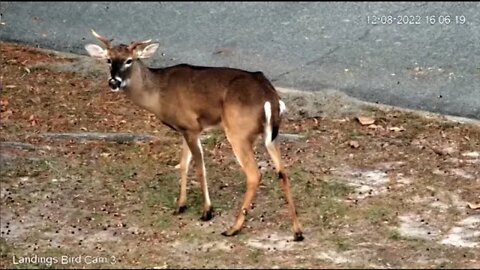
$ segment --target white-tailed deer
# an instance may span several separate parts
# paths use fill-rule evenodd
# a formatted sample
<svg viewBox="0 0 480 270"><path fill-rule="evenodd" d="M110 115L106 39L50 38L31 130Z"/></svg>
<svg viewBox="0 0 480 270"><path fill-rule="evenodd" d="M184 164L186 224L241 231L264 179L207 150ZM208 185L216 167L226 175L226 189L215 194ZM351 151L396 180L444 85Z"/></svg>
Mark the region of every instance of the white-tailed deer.
<svg viewBox="0 0 480 270"><path fill-rule="evenodd" d="M288 174L282 162L277 137L285 105L268 79L260 72L250 72L238 69L222 67L205 67L182 64L164 68L149 68L141 60L152 56L160 45L150 40L112 46L112 40L101 36L92 29L92 34L105 45L106 49L94 44L87 44L85 48L89 55L97 59L105 60L110 68L110 77L108 83L112 91L122 91L136 104L154 114L163 124L180 133L183 137L183 146L180 164L181 179L180 184L180 193L175 212L177 214L185 212L187 203L187 175L190 162L193 157L196 172L204 197L202 220L210 220L213 216L213 210L209 195L202 147L199 137L202 131L208 128L218 126L222 127L237 159L247 178L247 189L242 206L236 218L235 224L222 234L226 236L235 235L241 230L262 176L256 163L253 145L260 135L264 136L266 148L274 163L288 206L289 213L293 221L294 241L304 240L291 192Z"/></svg>

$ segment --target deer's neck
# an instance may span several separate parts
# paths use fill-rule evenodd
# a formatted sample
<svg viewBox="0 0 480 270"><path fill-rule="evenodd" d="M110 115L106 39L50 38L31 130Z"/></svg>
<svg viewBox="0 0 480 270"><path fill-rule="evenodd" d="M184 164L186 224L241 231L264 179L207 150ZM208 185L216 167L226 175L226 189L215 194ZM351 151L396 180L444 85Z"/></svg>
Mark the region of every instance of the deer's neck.
<svg viewBox="0 0 480 270"><path fill-rule="evenodd" d="M130 78L125 90L126 95L137 105L145 109L154 114L159 115L161 112L162 104L161 106L162 96L162 88L158 83L158 75L153 73L149 68L142 63L139 62L132 65L132 68Z"/></svg>

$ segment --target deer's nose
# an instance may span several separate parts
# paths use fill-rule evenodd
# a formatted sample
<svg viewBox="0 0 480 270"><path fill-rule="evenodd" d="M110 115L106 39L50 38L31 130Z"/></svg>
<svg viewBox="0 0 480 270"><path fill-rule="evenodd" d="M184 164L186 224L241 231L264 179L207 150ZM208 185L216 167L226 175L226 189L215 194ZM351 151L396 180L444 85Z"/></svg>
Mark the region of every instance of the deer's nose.
<svg viewBox="0 0 480 270"><path fill-rule="evenodd" d="M121 83L122 82L116 79L112 78L108 81L110 87L112 88L110 89L116 89L120 87Z"/></svg>

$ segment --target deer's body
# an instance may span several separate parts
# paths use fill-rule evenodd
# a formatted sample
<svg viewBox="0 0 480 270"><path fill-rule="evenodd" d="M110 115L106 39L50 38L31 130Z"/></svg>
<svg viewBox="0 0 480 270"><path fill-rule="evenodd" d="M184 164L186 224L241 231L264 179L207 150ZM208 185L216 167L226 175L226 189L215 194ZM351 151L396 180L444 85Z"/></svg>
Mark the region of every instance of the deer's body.
<svg viewBox="0 0 480 270"><path fill-rule="evenodd" d="M113 91L122 91L137 105L155 114L162 123L183 135L183 146L180 164L180 195L175 213L179 214L185 211L187 199L186 189L188 172L190 161L194 161L196 174L201 186L204 197L202 220L210 220L213 216L213 210L208 191L207 178L203 157L203 151L199 137L202 131L217 126L222 127L237 159L247 178L247 189L243 203L234 225L222 234L228 236L234 235L241 230L259 184L261 177L254 155L253 145L258 136L263 135L266 147L278 172L281 186L284 191L293 223L294 240L299 241L304 240L293 201L287 172L282 163L279 147L276 139L281 122L281 115L285 107L275 89L262 72L250 72L238 69L221 67L203 67L184 64L158 69L146 67L140 59L151 57L159 45L149 41L133 43L129 46L123 45L112 47L109 40L93 32L94 36L108 46L105 50L97 45L88 44L86 48L90 55L98 59L108 59L111 77L108 83Z"/></svg>
<svg viewBox="0 0 480 270"><path fill-rule="evenodd" d="M248 106L249 114L237 115L237 118L243 118L249 123L242 129L255 129L257 135L262 134L265 120L264 105L267 100L272 104L272 111L279 111L280 98L274 88L261 72L251 72L230 68L204 67L182 64L170 67L158 69L149 68L138 62L132 66L132 76L131 83L125 87L124 92L133 102L156 115L162 123L179 132L193 128L198 131L202 131L211 127L222 125L225 113L231 108L237 107L237 110L229 110L239 113L238 108ZM280 117L276 114L272 116L278 129Z"/></svg>

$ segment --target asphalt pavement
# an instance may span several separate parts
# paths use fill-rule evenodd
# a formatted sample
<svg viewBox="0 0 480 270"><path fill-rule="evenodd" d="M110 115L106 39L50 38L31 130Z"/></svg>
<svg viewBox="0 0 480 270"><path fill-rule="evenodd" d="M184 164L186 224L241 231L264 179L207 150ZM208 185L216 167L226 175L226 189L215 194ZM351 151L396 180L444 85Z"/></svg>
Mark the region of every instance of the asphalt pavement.
<svg viewBox="0 0 480 270"><path fill-rule="evenodd" d="M227 66L256 71L261 70L278 86L310 91L321 91L327 88L334 88L361 100L458 116L480 119L480 2L196 2L0 2L1 19L0 36L1 41L17 42L55 50L86 55L84 44L96 41L90 32L90 28L123 44L142 39L154 39L161 43L160 50L152 61L152 66L164 66L182 63L212 66Z"/></svg>

